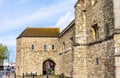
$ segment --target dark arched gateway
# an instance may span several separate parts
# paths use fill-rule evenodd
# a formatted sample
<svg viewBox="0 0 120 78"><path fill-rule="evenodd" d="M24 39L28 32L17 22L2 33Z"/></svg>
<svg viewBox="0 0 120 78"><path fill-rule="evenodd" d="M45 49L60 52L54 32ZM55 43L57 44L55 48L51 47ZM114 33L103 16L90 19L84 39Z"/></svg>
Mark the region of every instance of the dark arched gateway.
<svg viewBox="0 0 120 78"><path fill-rule="evenodd" d="M55 62L49 59L43 62L43 75L46 75L47 73L50 74L54 74L55 64Z"/></svg>

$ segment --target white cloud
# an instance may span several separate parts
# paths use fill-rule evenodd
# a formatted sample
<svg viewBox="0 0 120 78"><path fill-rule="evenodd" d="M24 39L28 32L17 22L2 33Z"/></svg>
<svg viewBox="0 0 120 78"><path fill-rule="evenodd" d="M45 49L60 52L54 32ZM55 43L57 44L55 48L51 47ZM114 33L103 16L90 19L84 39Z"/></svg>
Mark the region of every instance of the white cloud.
<svg viewBox="0 0 120 78"><path fill-rule="evenodd" d="M53 5L38 9L39 10L34 11L26 16L22 16L19 18L13 19L9 18L8 17L6 22L6 20L2 23L1 24L0 33L6 32L4 30L8 31L14 29L18 27L23 26L30 23L37 21L41 22L42 21L47 21L51 20L47 18L52 17L53 17L58 14L63 13L68 10L71 10L71 8L67 7L72 5L74 1L65 1L59 4ZM64 7L66 8L61 8Z"/></svg>
<svg viewBox="0 0 120 78"><path fill-rule="evenodd" d="M74 19L74 13L73 13L70 11L68 11L65 15L58 20L55 26L56 27L60 27L61 32L65 27L67 27L70 22Z"/></svg>

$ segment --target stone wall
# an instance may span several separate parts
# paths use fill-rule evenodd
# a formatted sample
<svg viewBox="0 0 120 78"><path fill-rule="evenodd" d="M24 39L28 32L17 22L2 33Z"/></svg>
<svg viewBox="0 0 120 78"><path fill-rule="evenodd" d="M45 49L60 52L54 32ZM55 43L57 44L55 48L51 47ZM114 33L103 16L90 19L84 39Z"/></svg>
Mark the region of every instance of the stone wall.
<svg viewBox="0 0 120 78"><path fill-rule="evenodd" d="M22 73L26 73L26 72L28 73L33 72L37 72L39 74L43 74L43 62L49 59L55 62L56 66L55 64L55 74L59 74L59 68L58 57L59 45L58 38L50 37L52 38L46 37L48 38L44 37L42 38L26 37L22 37L24 38L17 39L17 55L16 62L17 60L16 67L17 70L16 71L17 75L22 75ZM53 43L55 45L55 49L53 51L52 48ZM43 46L46 44L47 48L45 51ZM30 46L34 45L34 50L32 50L32 47Z"/></svg>
<svg viewBox="0 0 120 78"><path fill-rule="evenodd" d="M86 15L87 21L86 19L87 23L86 21L87 31L88 34L87 35L88 44L90 42L92 42L105 39L106 38L113 35L114 31L114 27L113 14L113 5L111 0L108 1L104 0L97 0L97 1L94 5L90 4L89 0L88 3L90 5L87 5ZM94 32L92 30L92 25L93 27L96 23L98 26L98 32L97 30L99 38L97 40L93 38L93 34Z"/></svg>
<svg viewBox="0 0 120 78"><path fill-rule="evenodd" d="M114 36L114 20L115 20L113 15L113 0L78 0L77 4L75 6L75 25L70 27L69 25L61 34L59 38L49 37L39 37L41 38L35 37L37 38L29 37L24 37L17 39L17 59L16 57L17 62L16 67L16 71L18 75L22 75L22 73L31 72L38 72L38 74L43 74L42 69L43 62L49 59L53 60L56 64L55 69L55 74L58 74L63 73L67 76L75 78L115 78L115 61L116 61L118 61L119 57L114 58L114 52L118 52L119 50L119 41L120 35L116 34ZM116 71L119 75L119 64L116 62ZM51 50L51 46L53 43L55 46L55 50ZM44 46L45 43L47 45L47 49L45 52L43 47ZM31 45L35 44L35 49L33 50L31 49ZM94 25L97 25L97 29L93 30ZM97 38L93 36L97 35L98 35ZM116 77L119 78L118 74ZM114 46L114 42L115 40L115 44Z"/></svg>
<svg viewBox="0 0 120 78"><path fill-rule="evenodd" d="M115 64L116 68L115 73L116 71L116 78L120 78L120 57L115 57Z"/></svg>
<svg viewBox="0 0 120 78"><path fill-rule="evenodd" d="M71 77L73 68L72 65L73 67L73 56L72 52L73 54L72 47L72 39L74 35L74 26L71 26L73 27L69 27L71 28L67 30L69 31L63 32L65 33L61 36L60 37L60 47L59 58L60 68L60 72L65 74L66 76Z"/></svg>
<svg viewBox="0 0 120 78"><path fill-rule="evenodd" d="M113 0L114 4L113 7L114 5L114 17L115 21L114 19L115 29L120 29L120 10L119 12L120 8L120 0Z"/></svg>
<svg viewBox="0 0 120 78"><path fill-rule="evenodd" d="M115 55L119 55L120 53L120 34L115 34L114 37L115 45L114 43L115 49Z"/></svg>
<svg viewBox="0 0 120 78"><path fill-rule="evenodd" d="M115 69L116 73L116 78L120 78L120 34L115 34L114 37L115 45L114 43L115 49L115 61L116 71Z"/></svg>
<svg viewBox="0 0 120 78"><path fill-rule="evenodd" d="M87 78L86 71L87 73L86 64L86 53L87 49L86 51L87 47L83 44L86 44L87 43L87 39L86 36L87 38L86 27L86 14L85 16L86 8L86 2L83 0L78 0L77 4L75 6L75 40L73 48L74 46L73 54L74 52L74 59L73 66L74 64L73 71L73 78Z"/></svg>
<svg viewBox="0 0 120 78"><path fill-rule="evenodd" d="M21 44L22 39L21 41L21 39L17 39L16 48L16 74L19 75L20 75L20 72L22 75L21 71L22 67L21 66L21 56L22 52L21 47L22 49Z"/></svg>
<svg viewBox="0 0 120 78"><path fill-rule="evenodd" d="M89 78L99 77L100 78L115 78L115 67L114 52L114 40L112 39L110 40L101 42L101 43L90 45L88 48L89 51L87 53L87 59L88 57L87 62L87 70L90 70L86 72L89 74L88 75Z"/></svg>
<svg viewBox="0 0 120 78"><path fill-rule="evenodd" d="M112 0L79 0L75 7L76 19L75 17L75 38L74 55L74 77L77 78L106 78L115 78L115 74L114 69L115 71L114 48L114 42L113 38L114 28L113 4ZM94 25L98 25L96 27L96 31L95 29L93 33L93 29ZM97 38L93 37L96 35L97 35Z"/></svg>
<svg viewBox="0 0 120 78"><path fill-rule="evenodd" d="M115 61L116 71L115 69L116 73L116 78L120 78L120 7L119 3L120 5L120 0L113 0L113 2L114 6L113 4L114 10L114 23L115 27L114 25L115 31L114 37L115 45L114 43L115 49Z"/></svg>

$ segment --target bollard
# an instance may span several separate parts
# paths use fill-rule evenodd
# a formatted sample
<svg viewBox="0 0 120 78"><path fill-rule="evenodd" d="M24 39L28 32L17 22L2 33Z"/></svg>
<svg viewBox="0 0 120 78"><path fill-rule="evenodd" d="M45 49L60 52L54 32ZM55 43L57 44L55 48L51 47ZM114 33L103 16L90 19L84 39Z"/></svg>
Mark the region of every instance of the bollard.
<svg viewBox="0 0 120 78"><path fill-rule="evenodd" d="M33 78L34 78L34 74L33 73Z"/></svg>
<svg viewBox="0 0 120 78"><path fill-rule="evenodd" d="M48 72L47 74L47 78L48 78Z"/></svg>
<svg viewBox="0 0 120 78"><path fill-rule="evenodd" d="M64 78L64 73L60 73L62 74L58 77L60 78Z"/></svg>
<svg viewBox="0 0 120 78"><path fill-rule="evenodd" d="M24 78L24 72L23 74L23 78Z"/></svg>
<svg viewBox="0 0 120 78"><path fill-rule="evenodd" d="M60 74L62 75L62 78L64 78L64 73Z"/></svg>
<svg viewBox="0 0 120 78"><path fill-rule="evenodd" d="M16 78L16 71L14 74L14 78Z"/></svg>

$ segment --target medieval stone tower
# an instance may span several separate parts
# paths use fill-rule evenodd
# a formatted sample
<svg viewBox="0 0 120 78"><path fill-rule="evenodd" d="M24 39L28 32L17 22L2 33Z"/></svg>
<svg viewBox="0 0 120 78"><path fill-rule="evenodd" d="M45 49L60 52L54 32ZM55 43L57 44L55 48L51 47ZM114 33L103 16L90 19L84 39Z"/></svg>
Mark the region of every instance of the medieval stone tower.
<svg viewBox="0 0 120 78"><path fill-rule="evenodd" d="M120 78L120 48L120 18L120 13L119 11L120 7L119 2L120 4L120 0L78 0L75 6L75 19L61 32L59 32L59 28L27 28L18 36L17 41L17 47L16 54L17 52L16 63L16 71L17 75L22 75L22 73L37 72L38 74L45 75L47 71L46 70L46 63L48 63L48 66L53 70L52 74L54 74L58 75L62 73L64 73L66 77L67 76L73 78Z"/></svg>
<svg viewBox="0 0 120 78"><path fill-rule="evenodd" d="M119 3L120 5L120 0L113 0L114 8L113 12L114 10L114 40L115 44L114 42L115 52L115 61L116 71L115 69L116 73L116 78L120 78L120 7Z"/></svg>
<svg viewBox="0 0 120 78"><path fill-rule="evenodd" d="M75 78L115 78L115 72L114 49L114 41L113 37L114 29L113 12L113 0L78 0L78 1L75 7L75 38L74 55L74 74Z"/></svg>

